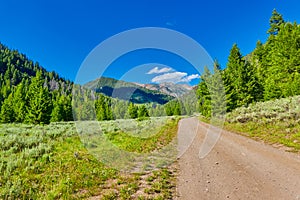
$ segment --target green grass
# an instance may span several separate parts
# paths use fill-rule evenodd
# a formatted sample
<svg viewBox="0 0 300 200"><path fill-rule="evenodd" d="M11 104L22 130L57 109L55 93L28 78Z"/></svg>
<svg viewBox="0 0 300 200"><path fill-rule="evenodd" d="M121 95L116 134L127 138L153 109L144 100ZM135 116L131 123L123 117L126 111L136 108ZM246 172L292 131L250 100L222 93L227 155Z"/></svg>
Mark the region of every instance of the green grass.
<svg viewBox="0 0 300 200"><path fill-rule="evenodd" d="M279 121L271 123L259 123L255 122L239 123L235 122L235 123L225 123L225 129L236 132L243 135L248 136L256 140L261 140L270 144L280 144L290 148L289 152L290 151L299 152L300 148L300 124L293 124L293 122L286 122Z"/></svg>
<svg viewBox="0 0 300 200"><path fill-rule="evenodd" d="M105 135L112 143L116 145L120 148L127 151L132 152L143 153L147 153L155 150L165 146L171 142L176 136L177 132L177 125L179 118L172 118L167 121L165 125L159 129L156 128L158 132L154 135L152 135L146 138L131 135L121 130L116 132L110 132L105 134ZM153 128L151 125L148 127Z"/></svg>
<svg viewBox="0 0 300 200"><path fill-rule="evenodd" d="M74 123L56 123L44 126L18 124L0 124L0 199L78 199L96 196L102 199L153 199L162 197L171 198L174 193L175 181L175 168L169 168L158 169L144 173L126 173L118 171L111 167L105 165L93 156L82 142L77 133ZM127 142L133 143L136 147L140 147L138 151L150 151L162 145L167 144L176 133L178 120L166 121L153 131L158 133L153 135L153 132L149 138L140 138L122 134L113 138L113 142L118 141L118 145L127 150L137 151L128 146ZM152 176L156 186L145 180ZM153 188L154 193L148 194L143 191ZM113 130L104 135L114 135ZM114 130L119 134L120 128ZM153 174L161 174L161 176L156 176ZM141 144L147 146L142 148ZM149 146L145 145L149 142Z"/></svg>

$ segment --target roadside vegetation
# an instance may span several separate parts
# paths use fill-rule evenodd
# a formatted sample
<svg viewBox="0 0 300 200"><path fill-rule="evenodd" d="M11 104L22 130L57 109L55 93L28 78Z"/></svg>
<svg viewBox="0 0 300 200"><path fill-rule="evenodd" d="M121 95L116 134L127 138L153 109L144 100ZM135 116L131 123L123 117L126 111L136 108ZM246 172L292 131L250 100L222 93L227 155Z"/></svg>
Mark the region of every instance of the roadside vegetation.
<svg viewBox="0 0 300 200"><path fill-rule="evenodd" d="M228 113L239 107L246 107L253 103L266 101L300 95L300 59L299 55L300 51L300 26L295 22L289 22L284 20L282 15L274 9L270 19L270 26L268 32L268 37L265 43L257 41L256 47L250 54L243 56L237 44L234 44L228 57L228 61L226 67L221 67L216 60L213 72L206 68L201 76L201 80L199 84L197 92L199 99L199 103L200 111L203 116L208 117L225 114L225 108Z"/></svg>
<svg viewBox="0 0 300 200"><path fill-rule="evenodd" d="M0 199L72 199L85 198L94 196L104 199L171 199L174 194L176 181L175 174L176 172L175 167L156 169L150 172L134 173L124 173L105 165L95 158L87 149L80 139L75 126L74 122L61 122L43 126L37 125L13 124L4 124L0 125ZM120 124L116 121L107 121L106 132L114 142L118 137L118 145L127 150L140 151L149 151L154 149L159 146L161 142L168 142L169 134L172 138L176 133L178 120L172 120L172 123L167 123L167 119L154 122L147 120L141 122L133 121L131 123L139 123L142 127L146 123L154 123L158 126L148 131L158 140L148 139L150 146L142 150L143 139L136 137L136 140L130 136L126 136L118 131L124 129L124 124L118 125L112 125L115 123ZM128 143L133 143L137 148L129 148ZM112 126L119 128L108 129ZM143 133L148 130L142 128ZM131 134L139 134L137 131ZM165 131L167 127L169 131Z"/></svg>
<svg viewBox="0 0 300 200"><path fill-rule="evenodd" d="M118 130L116 132L110 131L104 129L104 133L107 138L114 144L118 146L118 147L127 151L141 153L147 153L158 149L167 145L176 137L177 133L177 126L179 118L171 118L166 117L162 118L156 118L156 120L146 120L141 122L134 120L130 120L131 124L126 120L122 120L121 126L114 128L114 130ZM124 123L127 125L124 128ZM129 130L132 130L130 134ZM108 126L108 128L112 126Z"/></svg>
<svg viewBox="0 0 300 200"><path fill-rule="evenodd" d="M258 140L262 140L268 143L273 144L279 144L288 147L290 151L298 152L300 149L300 96L295 96L293 97L273 100L265 102L260 102L252 104L247 107L241 107L236 109L230 113L228 113L226 119L225 128L234 131L244 134L250 137Z"/></svg>
<svg viewBox="0 0 300 200"><path fill-rule="evenodd" d="M268 37L265 43L257 41L256 47L252 52L245 56L243 56L237 44L234 44L229 55L227 65L223 70L216 60L213 72L209 71L207 67L201 77L197 92L199 99L199 109L203 117L201 120L207 122L213 117L224 116L227 111L226 118L225 128L251 137L255 139L279 146L286 146L291 151L299 151L300 147L300 110L299 106L300 84L300 59L299 55L300 51L300 26L295 22L289 22L284 20L283 16L274 9L270 19L270 26L267 31ZM223 80L221 84L219 80Z"/></svg>

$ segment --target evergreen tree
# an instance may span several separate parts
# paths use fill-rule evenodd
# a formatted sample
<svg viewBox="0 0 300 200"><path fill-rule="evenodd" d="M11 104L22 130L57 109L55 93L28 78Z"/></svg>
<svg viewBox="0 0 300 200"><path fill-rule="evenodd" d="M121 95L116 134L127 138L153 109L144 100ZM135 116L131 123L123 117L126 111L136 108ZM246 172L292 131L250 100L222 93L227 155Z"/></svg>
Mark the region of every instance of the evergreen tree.
<svg viewBox="0 0 300 200"><path fill-rule="evenodd" d="M283 18L282 15L277 12L275 8L272 13L272 15L270 19L270 27L267 33L271 34L272 35L277 35L280 30L280 26L285 23Z"/></svg>
<svg viewBox="0 0 300 200"><path fill-rule="evenodd" d="M179 115L183 114L181 112L181 105L178 99L175 100L173 100L169 102L166 104L165 104L164 108L165 106L165 111L168 116Z"/></svg>
<svg viewBox="0 0 300 200"><path fill-rule="evenodd" d="M110 98L103 96L105 95L100 94L98 99L95 101L95 105L97 120L101 121L106 120L111 120L113 119L113 115L111 107L111 103Z"/></svg>
<svg viewBox="0 0 300 200"><path fill-rule="evenodd" d="M13 103L12 105L13 99L13 92L9 94L8 98L5 99L1 107L1 122L4 123L11 123L15 121L15 114L13 108Z"/></svg>
<svg viewBox="0 0 300 200"><path fill-rule="evenodd" d="M264 93L263 88L264 82L266 78L267 71L268 65L266 61L266 54L265 45L262 44L261 41L257 41L255 50L253 51L251 59L251 64L253 67L256 74L257 79L258 83L260 86L261 87L260 92ZM263 99L263 94L260 94L260 95L259 99Z"/></svg>
<svg viewBox="0 0 300 200"><path fill-rule="evenodd" d="M43 86L44 82L41 71L38 71L36 75L37 76L32 79L32 82L29 87L28 95L29 103L28 110L27 121L34 124L48 124L50 121L52 105L51 101L50 94L47 88Z"/></svg>
<svg viewBox="0 0 300 200"><path fill-rule="evenodd" d="M106 116L106 120L113 120L114 118L112 110L111 102L111 98L110 97L106 97L105 100L105 108Z"/></svg>
<svg viewBox="0 0 300 200"><path fill-rule="evenodd" d="M63 104L62 100L63 101L62 97L64 96L58 96L57 100L54 100L53 103L53 108L51 114L51 122L59 122L64 120L63 112L64 112Z"/></svg>
<svg viewBox="0 0 300 200"><path fill-rule="evenodd" d="M182 107L179 101L179 100L175 101L174 100L173 111L173 115L181 115L182 113Z"/></svg>
<svg viewBox="0 0 300 200"><path fill-rule="evenodd" d="M201 76L199 86L198 84L197 94L199 101L199 109L200 113L204 116L209 117L211 116L211 98L210 93L208 87L208 83L211 78L212 75L208 68L205 65L204 69L204 73Z"/></svg>
<svg viewBox="0 0 300 200"><path fill-rule="evenodd" d="M138 107L136 106L132 103L130 103L128 107L128 113L130 117L130 118L134 119L138 117Z"/></svg>
<svg viewBox="0 0 300 200"><path fill-rule="evenodd" d="M99 95L99 98L95 101L95 105L97 120L100 121L106 120L107 116L106 115L105 98L104 95Z"/></svg>
<svg viewBox="0 0 300 200"><path fill-rule="evenodd" d="M211 77L211 78L207 80L208 87L210 92L210 101L211 111L210 111L212 116L222 116L225 114L226 110L226 98L223 80L222 79L222 74L219 63L216 60L214 63L214 72Z"/></svg>
<svg viewBox="0 0 300 200"><path fill-rule="evenodd" d="M142 105L138 107L138 118L141 118L139 119L144 118L145 118L149 117L149 113L145 105Z"/></svg>
<svg viewBox="0 0 300 200"><path fill-rule="evenodd" d="M281 24L281 28L276 37L270 37L267 42L266 47L268 50L266 54L267 66L267 70L264 85L264 100L268 100L276 98L286 97L300 94L299 89L299 82L298 75L300 71L300 26L296 24L287 23L282 25ZM269 39L272 38L272 40Z"/></svg>
<svg viewBox="0 0 300 200"><path fill-rule="evenodd" d="M242 71L244 67L245 63L242 59L242 55L237 45L238 44L234 44L230 52L230 54L228 58L227 68L225 69L223 77L225 85L226 99L227 111L231 111L232 110L238 106L238 104L241 105L239 101L239 94L244 86L243 87Z"/></svg>
<svg viewBox="0 0 300 200"><path fill-rule="evenodd" d="M73 119L72 103L72 99L71 95L65 96L64 94L63 96L63 117L64 121L72 121Z"/></svg>
<svg viewBox="0 0 300 200"><path fill-rule="evenodd" d="M26 113L26 108L27 110L26 103L26 88L25 84L26 84L25 80L23 79L21 83L17 86L16 91L14 95L13 101L13 105L15 116L15 121L18 122L23 122L25 121Z"/></svg>

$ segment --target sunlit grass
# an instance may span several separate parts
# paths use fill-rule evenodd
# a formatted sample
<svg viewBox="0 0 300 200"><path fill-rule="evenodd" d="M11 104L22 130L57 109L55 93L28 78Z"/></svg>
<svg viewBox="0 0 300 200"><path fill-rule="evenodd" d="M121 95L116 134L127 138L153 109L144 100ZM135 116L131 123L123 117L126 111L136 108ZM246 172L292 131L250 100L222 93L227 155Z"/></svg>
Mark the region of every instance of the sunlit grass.
<svg viewBox="0 0 300 200"><path fill-rule="evenodd" d="M71 199L86 198L92 196L96 196L102 199L151 199L167 197L171 197L174 192L175 181L174 168L157 169L146 173L128 173L120 172L111 167L107 166L92 155L83 143L77 131L74 123L55 123L45 126L39 126L19 124L4 124L0 125L0 199ZM146 138L134 137L137 132L125 136L125 132L118 136L114 136L111 141L118 143L119 146L127 150L138 151L149 151L153 150L161 145L167 144L176 133L177 127L177 120L170 124L167 120L160 122L144 122L130 122L139 124L154 123L159 124L147 134L151 137ZM160 184L165 185L160 189L150 194L143 192L149 188L153 188L152 183L145 181L149 176L153 176L154 173L169 174L166 178L156 177L152 180ZM104 133L107 135L118 133L122 130L127 130L121 124L118 129ZM86 129L93 131L89 134L99 134L91 127ZM133 143L135 147L140 148L133 148L125 143ZM112 124L115 122L112 121L104 123ZM144 126L141 130L148 130Z"/></svg>

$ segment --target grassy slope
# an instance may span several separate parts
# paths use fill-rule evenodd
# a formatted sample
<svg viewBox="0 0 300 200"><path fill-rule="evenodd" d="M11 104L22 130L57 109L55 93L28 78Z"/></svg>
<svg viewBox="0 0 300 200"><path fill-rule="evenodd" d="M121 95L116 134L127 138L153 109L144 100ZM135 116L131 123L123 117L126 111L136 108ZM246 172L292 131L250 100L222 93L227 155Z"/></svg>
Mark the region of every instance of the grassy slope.
<svg viewBox="0 0 300 200"><path fill-rule="evenodd" d="M283 145L289 148L290 151L299 152L300 148L300 96L286 98L274 100L266 102L261 102L251 105L248 107L242 107L237 109L232 112L227 114L225 126L226 130L234 131L244 135L248 136L257 140L261 140L270 144L276 144Z"/></svg>
<svg viewBox="0 0 300 200"><path fill-rule="evenodd" d="M17 124L0 124L0 199L17 199L15 198L34 199L71 199L84 198L90 196L98 196L104 199L171 199L174 192L175 180L174 174L175 170L170 168L160 169L147 173L126 174L105 166L91 155L81 142L73 123L58 123L45 126L37 126ZM154 146L155 142L168 141L159 129L158 140L148 139L152 142L150 146ZM166 132L167 135L177 129L177 123L168 124L171 131ZM133 140L130 136L128 140ZM127 149L126 144L123 148ZM140 142L137 143L139 147Z"/></svg>

